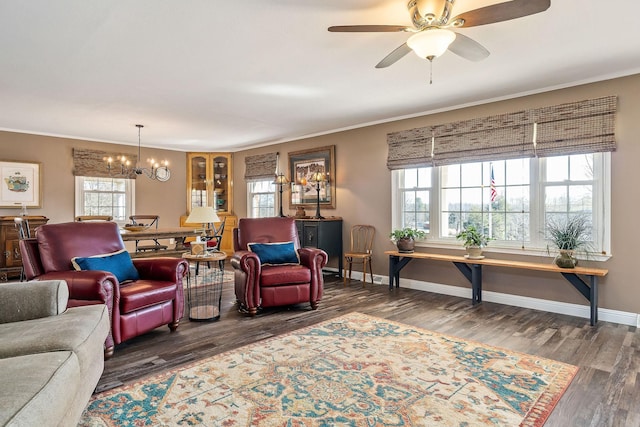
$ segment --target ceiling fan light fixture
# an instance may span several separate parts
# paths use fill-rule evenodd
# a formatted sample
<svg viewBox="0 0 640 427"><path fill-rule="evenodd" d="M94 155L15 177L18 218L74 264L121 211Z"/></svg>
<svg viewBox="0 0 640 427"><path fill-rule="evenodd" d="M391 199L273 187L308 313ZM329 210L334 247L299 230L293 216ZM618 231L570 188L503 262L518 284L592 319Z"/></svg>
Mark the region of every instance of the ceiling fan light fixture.
<svg viewBox="0 0 640 427"><path fill-rule="evenodd" d="M407 40L407 44L416 54L418 56L423 59L431 57L431 59L441 56L448 48L451 43L455 40L456 36L454 32L449 30L436 28L422 31L412 36Z"/></svg>

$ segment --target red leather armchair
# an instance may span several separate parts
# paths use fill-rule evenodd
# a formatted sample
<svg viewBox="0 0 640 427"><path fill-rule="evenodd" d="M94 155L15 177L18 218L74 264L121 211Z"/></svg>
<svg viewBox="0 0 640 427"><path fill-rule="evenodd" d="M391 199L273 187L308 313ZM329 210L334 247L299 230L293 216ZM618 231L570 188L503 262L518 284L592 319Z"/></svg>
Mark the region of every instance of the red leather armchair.
<svg viewBox="0 0 640 427"><path fill-rule="evenodd" d="M326 265L328 258L324 250L313 248L300 248L296 225L293 218L274 217L274 218L239 219L238 227L233 232L235 252L231 259L231 264L234 269L236 298L241 307L253 317L257 312L258 308L287 305L309 302L312 309L316 310L323 294L323 281L322 268ZM300 264L290 265L262 265L258 255L248 250L248 243L274 243L276 242L293 242L300 259Z"/></svg>
<svg viewBox="0 0 640 427"><path fill-rule="evenodd" d="M69 288L68 307L96 304L106 304L111 319L111 330L105 342L105 358L111 357L115 345L163 325L168 325L172 332L177 328L184 311L183 279L188 270L188 264L185 260L174 258L154 258L132 259L140 279L120 284L114 274L104 271L75 271L71 261L72 257L85 257L116 252L125 248L117 224L113 222L73 222L56 224L46 224L37 229L35 238L21 240L20 245L25 274L28 280L48 280L61 279L66 281Z"/></svg>

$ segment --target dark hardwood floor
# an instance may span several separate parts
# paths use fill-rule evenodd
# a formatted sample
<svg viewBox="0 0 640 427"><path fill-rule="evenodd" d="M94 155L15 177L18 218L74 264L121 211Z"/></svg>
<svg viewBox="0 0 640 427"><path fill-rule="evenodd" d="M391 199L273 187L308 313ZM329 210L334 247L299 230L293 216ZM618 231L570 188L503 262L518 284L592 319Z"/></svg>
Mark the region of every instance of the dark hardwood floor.
<svg viewBox="0 0 640 427"><path fill-rule="evenodd" d="M586 319L485 302L476 306L466 299L401 288L390 291L386 285L362 286L362 282L354 281L344 288L341 279L325 275L325 293L319 309L313 312L308 305L266 310L252 319L240 313L234 303L233 286L229 284L224 287L221 318L218 322L191 322L185 318L176 332L171 334L166 326L117 346L114 356L106 362L105 370L98 387L99 392L157 373L347 313L355 311L501 347L557 360L579 366L579 372L547 421L546 427L591 426L640 426L640 334L636 328L601 321L593 328Z"/></svg>

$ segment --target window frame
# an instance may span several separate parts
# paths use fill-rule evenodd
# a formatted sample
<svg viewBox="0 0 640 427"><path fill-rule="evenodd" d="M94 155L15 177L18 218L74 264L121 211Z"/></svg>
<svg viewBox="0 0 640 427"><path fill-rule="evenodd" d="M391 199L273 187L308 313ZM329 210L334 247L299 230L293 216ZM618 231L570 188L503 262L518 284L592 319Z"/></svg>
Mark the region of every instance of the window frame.
<svg viewBox="0 0 640 427"><path fill-rule="evenodd" d="M128 223L130 215L135 215L135 179L119 178L110 178L95 176L97 177L85 176L75 176L75 208L74 206L75 216L90 215L84 212L84 204L85 198L84 183L85 179L120 179L124 180L125 186L125 218L122 220L117 220L115 216L113 221L117 223L121 226L123 226Z"/></svg>
<svg viewBox="0 0 640 427"><path fill-rule="evenodd" d="M273 181L273 179L252 179L247 181L247 218L257 218L261 216L254 216L254 212L253 195L267 195L272 194L274 202L273 211L271 215L264 217L273 217L277 215L277 210L279 206L279 197L277 189L277 185ZM273 192L269 191L263 192L252 192L252 185L261 182L269 185L273 190Z"/></svg>
<svg viewBox="0 0 640 427"><path fill-rule="evenodd" d="M529 162L530 185L529 194L529 240L525 242L519 241L491 241L488 247L484 248L484 252L508 253L532 256L549 256L549 249L544 238L544 231L540 224L544 224L545 209L544 190L548 183L539 178L544 175L546 163L546 157L540 158L526 158ZM594 170L592 195L593 199L593 220L596 225L594 229L594 241L598 247L593 252L589 252L585 257L590 260L604 261L612 257L611 237L611 152L594 153ZM460 248L460 242L453 237L440 237L442 212L441 207L442 200L441 167L431 167L430 210L430 222L429 233L426 238L415 243L417 247L445 248ZM402 200L403 191L399 187L404 169L416 169L408 166L407 168L391 170L392 200L391 230L401 228L403 223ZM541 238L535 238L535 234L540 234Z"/></svg>

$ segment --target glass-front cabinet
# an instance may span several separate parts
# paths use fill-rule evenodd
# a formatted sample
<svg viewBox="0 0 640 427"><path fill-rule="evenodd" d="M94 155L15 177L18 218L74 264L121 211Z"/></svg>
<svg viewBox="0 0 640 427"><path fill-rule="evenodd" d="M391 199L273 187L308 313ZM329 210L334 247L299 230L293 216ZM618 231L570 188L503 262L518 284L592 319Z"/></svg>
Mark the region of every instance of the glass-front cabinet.
<svg viewBox="0 0 640 427"><path fill-rule="evenodd" d="M233 210L232 171L232 153L188 153L187 158L187 215L193 207L206 206L213 206L219 215L231 215Z"/></svg>

